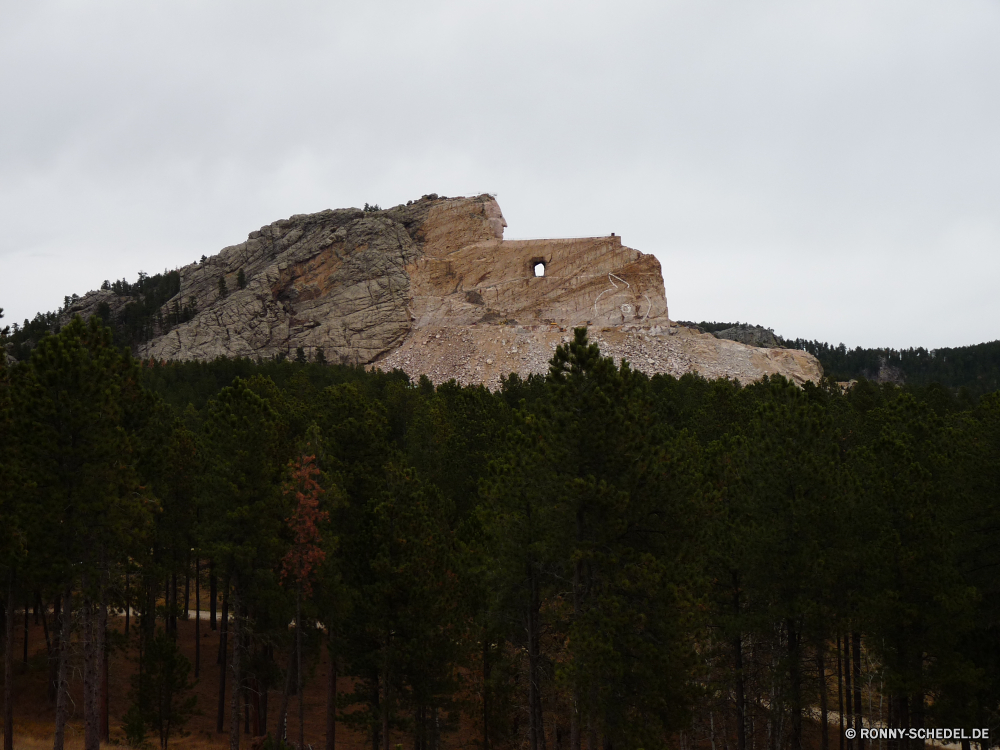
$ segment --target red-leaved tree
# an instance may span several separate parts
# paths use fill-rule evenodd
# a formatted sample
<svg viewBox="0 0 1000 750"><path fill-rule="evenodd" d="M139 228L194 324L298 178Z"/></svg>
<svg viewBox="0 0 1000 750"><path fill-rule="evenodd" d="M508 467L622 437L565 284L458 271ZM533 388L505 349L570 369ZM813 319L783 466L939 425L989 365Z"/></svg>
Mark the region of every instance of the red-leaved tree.
<svg viewBox="0 0 1000 750"><path fill-rule="evenodd" d="M303 595L310 596L312 592L311 572L325 559L325 553L321 546L320 524L329 521L329 514L319 509L319 498L325 492L316 480L321 472L315 464L315 456L308 455L290 463L291 475L284 488L285 495L294 494L296 501L295 512L286 520L293 535L293 544L282 562L281 580L294 582L296 590L295 639L295 669L299 702L299 750L304 749L304 718L301 635L302 631L301 612ZM287 702L289 691L286 687L281 714L279 730L285 736Z"/></svg>

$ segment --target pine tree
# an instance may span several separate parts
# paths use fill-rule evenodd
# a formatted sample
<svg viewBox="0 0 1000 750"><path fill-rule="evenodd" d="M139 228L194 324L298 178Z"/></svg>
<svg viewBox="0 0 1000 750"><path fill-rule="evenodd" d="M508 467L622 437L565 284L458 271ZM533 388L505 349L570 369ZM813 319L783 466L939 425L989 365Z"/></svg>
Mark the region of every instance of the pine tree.
<svg viewBox="0 0 1000 750"><path fill-rule="evenodd" d="M546 593L542 588L549 582L543 574L551 565L554 523L550 499L555 493L551 463L550 434L545 423L532 414L518 414L508 435L506 449L495 465L496 475L490 479L481 508L481 517L489 548L489 556L495 560L487 585L504 593L504 601L499 604L525 625L525 640L522 646L527 658L527 710L529 722L529 747L533 750L544 748L542 709L543 678L545 673L540 643L542 630L541 609Z"/></svg>
<svg viewBox="0 0 1000 750"><path fill-rule="evenodd" d="M977 687L974 669L963 653L962 641L975 621L976 590L964 576L961 561L967 554L965 538L955 533L968 511L962 506L961 477L953 477L950 468L953 458L948 444L952 441L941 419L929 407L905 393L882 410L872 410L882 427L878 438L859 456L858 469L863 481L866 521L875 532L870 542L872 557L867 573L870 646L884 662L892 714L900 726L922 726L930 717L930 697L944 692L947 682L953 692Z"/></svg>
<svg viewBox="0 0 1000 750"><path fill-rule="evenodd" d="M136 364L113 345L111 332L94 316L86 326L78 316L58 334L41 339L26 368L19 368L17 392L23 449L33 465L37 505L29 546L47 565L45 575L60 582L64 614L59 644L59 685L56 724L56 750L61 750L67 716L66 665L69 632L67 626L74 608L74 592L79 595L84 637L84 687L85 747L96 750L99 743L99 695L105 647L103 613L108 603L109 577L147 527L151 508L139 489L129 457L131 452L130 410L138 397Z"/></svg>
<svg viewBox="0 0 1000 750"><path fill-rule="evenodd" d="M161 629L157 629L155 636L146 644L142 668L133 675L130 695L132 704L125 718L125 725L132 736L128 738L133 747L141 746L144 738L139 728L149 727L157 735L161 750L166 750L172 732L179 731L196 712L197 701L196 696L190 694L195 685L189 678L190 663L180 651L175 637Z"/></svg>
<svg viewBox="0 0 1000 750"><path fill-rule="evenodd" d="M982 398L976 408L957 418L952 438L956 443L947 480L952 493L957 494L957 514L961 521L955 533L965 547L958 561L962 567L964 580L975 587L979 601L971 627L961 633L957 646L964 668L952 668L945 676L943 688L935 697L935 718L939 726L987 726L992 710L1000 705L1000 641L992 636L1000 619L1000 579L993 573L1000 558L994 539L994 530L1000 528L1000 503L996 500L1000 486L1000 394L994 393Z"/></svg>
<svg viewBox="0 0 1000 750"><path fill-rule="evenodd" d="M408 693L416 703L433 713L454 690L455 647L462 640L463 614L456 600L457 590L454 572L459 565L453 531L447 526L448 505L434 488L423 484L410 468L389 464L384 471L385 488L365 507L358 540L344 549L344 555L366 550L353 582L358 594L350 628L352 644L349 655L357 673L365 678L355 695L368 703L367 711L358 713L357 719L367 719L374 739L385 750L390 749L390 729L399 722ZM416 737L425 737L426 726L415 727Z"/></svg>
<svg viewBox="0 0 1000 750"><path fill-rule="evenodd" d="M681 724L691 700L691 683L685 678L694 664L693 603L684 588L691 583L695 569L677 563L678 552L698 544L691 490L683 476L693 468L684 459L689 448L679 440L657 443L645 376L600 355L598 347L588 342L585 329L576 329L573 341L555 350L546 384L549 397L542 411L552 422L556 487L553 508L561 519L556 545L566 579L572 580L572 612L568 614L568 650L559 675L570 690L570 745L578 748L585 734L603 734L606 743L656 746L668 730ZM640 725L632 720L637 714L645 718Z"/></svg>
<svg viewBox="0 0 1000 750"><path fill-rule="evenodd" d="M291 476L285 483L284 494L294 496L296 501L295 510L287 522L293 537L292 547L282 560L281 581L289 580L294 583L296 596L295 615L295 669L298 681L297 692L299 699L299 747L305 747L304 734L303 672L302 661L302 600L312 594L312 577L314 569L326 558L319 526L329 520L329 512L319 510L319 499L324 492L316 480L320 473L315 464L315 455L302 456L290 465Z"/></svg>
<svg viewBox="0 0 1000 750"><path fill-rule="evenodd" d="M482 521L489 538L498 576L493 588L509 591L526 627L529 746L544 749L543 691L558 691L566 713L555 720L559 727L568 718L570 748L593 745L601 735L608 744L660 747L668 730L682 723L693 695L689 675L694 659L691 597L683 590L693 570L676 562L696 541L685 483L684 445L671 445L669 453L652 440L646 377L601 356L597 347L588 342L585 329L576 330L572 343L557 348L541 397L532 406L517 413L486 493ZM540 646L541 632L555 630L566 647L547 655ZM544 687L553 667L555 683Z"/></svg>
<svg viewBox="0 0 1000 750"><path fill-rule="evenodd" d="M13 634L15 583L18 568L23 569L27 550L25 534L23 530L25 508L19 486L23 486L23 479L18 478L19 460L18 441L15 436L11 393L10 372L5 360L4 352L0 348L0 456L4 456L0 463L0 551L0 569L4 594L3 672L4 676L3 714L4 728L4 750L13 750L13 708L14 704L13 665Z"/></svg>
<svg viewBox="0 0 1000 750"><path fill-rule="evenodd" d="M726 563L763 626L777 634L774 656L783 669L774 675L777 688L769 697L773 709L790 715L790 748L800 750L803 740L803 714L807 707L806 656L808 645L821 644L835 635L832 627L858 593L835 588L851 580L845 548L849 538L844 521L850 518L844 475L839 460L837 435L831 419L821 404L811 399L809 393L778 377L758 386L763 403L750 423L740 449L739 480L722 515L739 538L723 543L732 553ZM832 507L839 511L831 517Z"/></svg>
<svg viewBox="0 0 1000 750"><path fill-rule="evenodd" d="M230 672L233 680L230 719L230 750L238 750L240 739L239 709L245 650L244 632L255 624L248 614L252 607L257 587L265 585L278 565L282 551L281 532L285 515L280 491L281 471L289 451L286 441L287 427L280 413L282 396L270 380L257 376L247 380L237 378L208 405L204 432L209 448L209 486L211 490L205 509L203 527L205 550L231 584L232 634L232 659L228 670L221 664L219 723L223 716L226 671Z"/></svg>

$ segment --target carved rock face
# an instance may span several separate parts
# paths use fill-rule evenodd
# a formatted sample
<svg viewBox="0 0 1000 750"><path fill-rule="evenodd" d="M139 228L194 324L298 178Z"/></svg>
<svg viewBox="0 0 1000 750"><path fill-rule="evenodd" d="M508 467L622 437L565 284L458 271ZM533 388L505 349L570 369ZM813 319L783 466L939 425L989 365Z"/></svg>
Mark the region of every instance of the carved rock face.
<svg viewBox="0 0 1000 750"><path fill-rule="evenodd" d="M498 383L500 374L544 372L552 350L574 326L586 325L601 335L608 354L617 352L643 371L681 373L693 370L750 380L777 371L799 382L821 377L818 361L803 352L779 350L780 355L686 330L673 337L659 262L653 257L622 245L620 237L503 241L506 220L492 196L483 196L446 199L433 196L385 210L370 212L353 209L329 210L279 221L249 234L248 239L200 263L181 268L181 304L196 303L198 315L140 346L139 356L161 359L209 359L219 356L269 357L292 354L301 346L310 359L322 348L327 361L402 367L413 376L428 373L436 382L454 377L464 382ZM640 341L665 356L634 355L632 343ZM93 292L77 306L84 312L97 303ZM237 289L237 273L244 271L246 288ZM220 297L220 275L232 293ZM544 265L544 276L534 275L537 263ZM448 343L448 352L427 341L442 342Z"/></svg>
<svg viewBox="0 0 1000 750"><path fill-rule="evenodd" d="M486 215L488 219L490 226L494 233L495 239L503 240L503 231L507 224L503 216L498 203L494 200L484 205Z"/></svg>

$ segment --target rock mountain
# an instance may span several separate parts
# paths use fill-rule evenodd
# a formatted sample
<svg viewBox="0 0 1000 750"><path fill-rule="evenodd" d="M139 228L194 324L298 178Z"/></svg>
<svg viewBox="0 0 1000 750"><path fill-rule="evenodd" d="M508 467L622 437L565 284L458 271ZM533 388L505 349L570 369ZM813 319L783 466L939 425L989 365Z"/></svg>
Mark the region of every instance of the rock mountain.
<svg viewBox="0 0 1000 750"><path fill-rule="evenodd" d="M386 210L339 209L289 217L250 233L246 241L180 270L180 293L162 308L189 304L198 311L193 318L155 336L138 348L139 357L176 360L293 355L300 346L311 359L321 351L328 361L373 365L383 369L401 368L414 377L426 373L435 383L451 379L496 387L505 374L545 372L554 347L570 338L574 326L586 325L604 354L624 359L647 374L698 372L707 377L731 377L746 382L779 373L799 383L823 376L818 360L803 351L751 346L671 323L658 259L623 245L619 236L567 239L503 240L505 221L494 197L447 198L430 195ZM67 314L93 314L105 302L113 315L125 302L110 290L90 292L67 309ZM228 294L220 294L220 278L224 279Z"/></svg>

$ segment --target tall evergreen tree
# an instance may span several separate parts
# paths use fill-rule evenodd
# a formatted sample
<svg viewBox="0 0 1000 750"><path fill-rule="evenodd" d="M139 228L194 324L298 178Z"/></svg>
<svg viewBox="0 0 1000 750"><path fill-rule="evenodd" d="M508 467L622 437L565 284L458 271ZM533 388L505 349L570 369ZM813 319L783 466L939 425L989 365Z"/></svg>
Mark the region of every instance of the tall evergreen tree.
<svg viewBox="0 0 1000 750"><path fill-rule="evenodd" d="M286 512L280 491L281 470L287 458L286 425L272 403L281 399L271 381L258 377L246 381L238 378L209 404L205 425L207 442L211 447L210 467L212 492L205 510L204 531L207 551L230 583L232 592L232 656L228 671L233 681L229 729L231 750L238 750L241 732L239 717L246 631L254 625L247 615L256 592L276 583L276 572L283 547L281 536ZM224 662L221 666L219 717L222 719L227 668Z"/></svg>
<svg viewBox="0 0 1000 750"><path fill-rule="evenodd" d="M885 666L890 703L890 721L895 726L924 727L933 697L949 682L953 690L964 682L974 688L976 675L961 648L961 638L975 622L976 590L962 574L963 541L954 533L963 514L960 494L950 475L949 438L941 419L926 405L905 394L876 414L882 427L879 436L862 456L860 465L868 508L868 523L878 532L874 542L875 561L870 574L870 642Z"/></svg>
<svg viewBox="0 0 1000 750"><path fill-rule="evenodd" d="M786 710L790 718L789 746L794 750L802 748L804 714L811 702L806 676L812 670L807 664L807 650L835 635L827 626L836 620L837 606L845 603L847 593L834 590L844 571L841 564L844 538L835 528L846 512L844 478L839 466L837 436L833 423L821 405L811 400L807 393L779 377L762 385L764 402L747 430L746 452L737 491L746 510L735 533L746 536L740 547L746 552L730 564L741 575L758 617L767 618L772 632L780 634L775 640L775 663L781 665L770 699L772 709ZM839 510L831 518L830 509Z"/></svg>
<svg viewBox="0 0 1000 750"><path fill-rule="evenodd" d="M698 578L689 556L698 541L693 522L695 479L686 458L692 446L665 436L651 418L647 378L624 363L619 367L587 341L585 329L576 329L573 342L558 348L551 362L548 382L551 410L543 411L553 423L557 490L553 505L561 518L559 544L566 578L572 581L572 613L569 617L569 660L562 670L571 686L571 746L579 748L585 734L602 734L607 745L640 743L654 748L669 730L682 724L692 696L689 678L694 661L694 610L688 587Z"/></svg>
<svg viewBox="0 0 1000 750"><path fill-rule="evenodd" d="M317 480L320 470L315 466L315 455L302 456L290 465L291 475L284 486L284 494L295 496L295 510L287 521L293 538L291 547L282 560L282 580L289 580L294 583L296 601L295 608L295 671L298 681L297 690L299 706L299 747L305 747L302 650L302 634L304 626L302 615L303 597L311 596L313 571L324 561L325 557L320 526L329 520L329 513L319 509L319 498L324 492Z"/></svg>
<svg viewBox="0 0 1000 750"><path fill-rule="evenodd" d="M74 594L78 594L84 632L84 690L85 744L88 750L97 750L100 738L99 694L105 650L104 631L110 576L138 533L147 527L151 506L139 490L131 455L131 436L124 426L129 404L135 401L138 375L134 362L113 345L111 333L95 316L86 325L77 317L58 334L42 339L26 367L18 372L17 395L24 447L36 470L35 489L39 502L31 547L47 564L47 575L58 579L62 588L63 622L59 637L59 689L56 722L56 750L62 749L67 713L66 677L70 618L75 607Z"/></svg>
<svg viewBox="0 0 1000 750"><path fill-rule="evenodd" d="M24 506L21 501L25 493L17 491L24 485L25 478L19 477L18 444L14 430L10 373L4 351L0 347L0 454L3 458L0 462L0 551L0 570L4 594L3 629L3 658L4 692L3 698L4 750L13 750L13 713L14 701L13 668L14 655L13 630L15 599L15 582L18 569L24 567L26 548Z"/></svg>
<svg viewBox="0 0 1000 750"><path fill-rule="evenodd" d="M573 342L556 350L543 396L531 411L517 415L482 508L503 579L496 584L514 592L527 632L527 708L531 748L545 747L543 681L553 661L558 684L565 687L568 719L571 748L592 745L600 735L609 745L639 743L649 747L661 746L668 730L683 722L691 696L690 670L693 664L692 603L682 583L693 571L684 552L693 544L691 490L680 477L686 449L679 443L659 444L649 422L646 379L623 364L620 369L587 341L585 329L577 329ZM545 656L540 640L546 629L562 632L566 650Z"/></svg>

